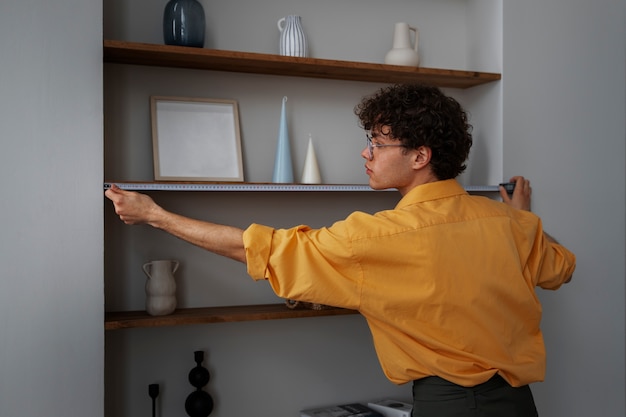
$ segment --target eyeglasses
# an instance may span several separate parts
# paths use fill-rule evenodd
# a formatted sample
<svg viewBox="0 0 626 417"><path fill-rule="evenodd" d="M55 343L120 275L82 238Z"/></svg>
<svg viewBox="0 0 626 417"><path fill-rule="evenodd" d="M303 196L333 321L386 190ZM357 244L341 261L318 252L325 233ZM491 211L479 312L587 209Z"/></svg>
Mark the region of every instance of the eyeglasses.
<svg viewBox="0 0 626 417"><path fill-rule="evenodd" d="M401 144L375 144L372 142L372 138L370 134L366 134L368 153L369 151L369 161L373 160L374 155L373 154L373 150L374 148L395 147L405 147L405 145Z"/></svg>

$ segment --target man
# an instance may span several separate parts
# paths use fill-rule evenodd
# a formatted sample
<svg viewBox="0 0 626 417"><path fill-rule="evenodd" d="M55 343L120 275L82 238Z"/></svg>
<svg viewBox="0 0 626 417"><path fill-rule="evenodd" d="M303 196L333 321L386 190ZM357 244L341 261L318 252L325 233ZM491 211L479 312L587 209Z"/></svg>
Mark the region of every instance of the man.
<svg viewBox="0 0 626 417"><path fill-rule="evenodd" d="M149 224L212 252L246 263L249 275L255 280L266 279L279 297L358 310L368 321L379 360L387 378L398 384L413 382L414 405L413 416L537 416L528 384L545 378L545 351L540 327L541 307L535 293L535 286L555 290L570 279L575 267L575 256L543 231L540 219L530 212L530 183L523 177L511 177L516 186L511 198L504 189L499 190L504 203L467 194L455 179L463 171L472 144L471 127L461 106L435 88L417 85L398 85L385 88L365 99L354 109L367 133L367 147L361 152L372 189L396 188L403 197L394 209L372 214L356 212L329 227L316 230L303 226L280 230L252 223L246 230L187 218L164 210L148 196L113 187L105 192L121 219L128 224Z"/></svg>

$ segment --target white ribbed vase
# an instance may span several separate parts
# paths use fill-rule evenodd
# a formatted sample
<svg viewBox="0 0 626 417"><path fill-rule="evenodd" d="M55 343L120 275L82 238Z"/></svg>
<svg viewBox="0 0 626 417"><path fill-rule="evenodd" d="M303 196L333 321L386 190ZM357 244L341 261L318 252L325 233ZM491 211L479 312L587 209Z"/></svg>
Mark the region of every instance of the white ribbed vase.
<svg viewBox="0 0 626 417"><path fill-rule="evenodd" d="M301 21L301 17L296 15L288 15L288 16L281 18L277 23L280 33L281 31L279 45L279 54L283 56L304 57L308 57L308 50L306 38L303 31Z"/></svg>

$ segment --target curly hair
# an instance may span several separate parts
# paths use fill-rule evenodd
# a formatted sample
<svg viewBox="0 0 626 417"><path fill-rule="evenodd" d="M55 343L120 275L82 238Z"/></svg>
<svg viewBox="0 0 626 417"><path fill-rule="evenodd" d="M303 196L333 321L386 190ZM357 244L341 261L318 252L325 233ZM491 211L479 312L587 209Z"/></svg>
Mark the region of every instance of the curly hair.
<svg viewBox="0 0 626 417"><path fill-rule="evenodd" d="M446 96L437 87L415 84L402 84L384 87L374 94L363 99L354 109L355 113L360 120L361 127L369 131L385 126L390 128L389 136L400 141L406 148L416 149L424 145L432 150L431 165L432 170L439 180L455 178L466 169L466 162L472 143L472 127L468 122L467 114L456 100Z"/></svg>

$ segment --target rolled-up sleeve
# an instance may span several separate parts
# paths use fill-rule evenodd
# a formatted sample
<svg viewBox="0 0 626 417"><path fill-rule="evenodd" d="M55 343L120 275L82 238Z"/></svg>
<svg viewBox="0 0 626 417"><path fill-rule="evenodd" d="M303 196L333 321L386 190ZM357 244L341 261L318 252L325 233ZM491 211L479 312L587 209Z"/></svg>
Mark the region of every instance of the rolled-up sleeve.
<svg viewBox="0 0 626 417"><path fill-rule="evenodd" d="M543 252L543 262L541 262L541 269L538 274L537 285L544 289L555 290L561 287L572 275L576 266L576 259L575 255L562 245L549 242L545 238L544 241L545 250Z"/></svg>
<svg viewBox="0 0 626 417"><path fill-rule="evenodd" d="M360 300L360 287L362 280L361 266L355 259L346 221L341 221L328 228L312 229L308 226L302 225L287 229L277 229L252 223L244 232L244 245L246 253L248 274L255 280L267 280L275 293L280 297L347 308L356 308Z"/></svg>
<svg viewBox="0 0 626 417"><path fill-rule="evenodd" d="M262 280L267 279L265 273L271 249L272 236L274 232L273 228L266 226L257 224L253 224L244 231L243 238L247 261L247 270L249 275L256 280Z"/></svg>

